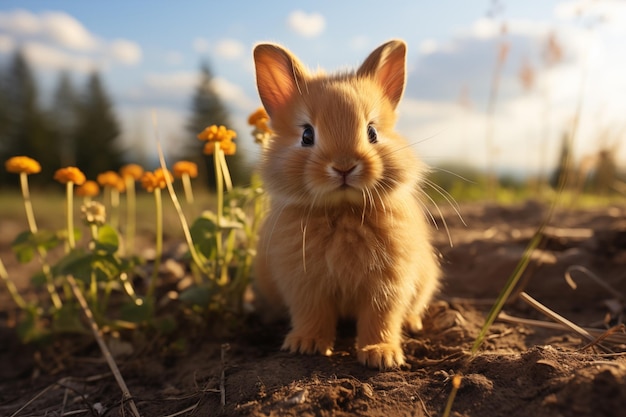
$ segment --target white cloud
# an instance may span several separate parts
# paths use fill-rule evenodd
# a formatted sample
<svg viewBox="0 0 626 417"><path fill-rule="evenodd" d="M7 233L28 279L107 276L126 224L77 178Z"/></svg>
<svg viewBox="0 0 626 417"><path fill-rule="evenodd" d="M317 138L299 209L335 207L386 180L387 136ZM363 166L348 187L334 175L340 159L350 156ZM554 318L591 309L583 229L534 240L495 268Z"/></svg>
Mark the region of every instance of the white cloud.
<svg viewBox="0 0 626 417"><path fill-rule="evenodd" d="M287 21L288 27L293 31L301 36L309 38L317 37L324 31L326 23L323 15L315 12L308 14L300 10L296 10L289 14Z"/></svg>
<svg viewBox="0 0 626 417"><path fill-rule="evenodd" d="M585 21L590 26L600 26L613 32L622 34L626 32L626 3L622 0L577 0L575 1L567 1L559 3L554 9L554 13L557 18L566 21Z"/></svg>
<svg viewBox="0 0 626 417"><path fill-rule="evenodd" d="M108 48L112 57L117 61L123 64L130 65L136 65L141 61L142 57L142 52L140 47L136 43L122 39L118 39L111 42Z"/></svg>
<svg viewBox="0 0 626 417"><path fill-rule="evenodd" d="M10 41L4 40L0 52L8 52L17 45L26 45L29 50L28 54L34 63L38 65L40 70L55 70L61 68L83 72L89 67L89 71L95 69L97 64L109 66L116 63L127 65L134 65L140 62L142 57L141 48L136 43L123 39L109 41L101 38L90 32L82 23L72 16L66 13L57 11L50 11L37 14L23 10L0 11L0 36L7 37Z"/></svg>
<svg viewBox="0 0 626 417"><path fill-rule="evenodd" d="M12 12L4 12L0 13L0 29L9 32L15 32L15 33L31 35L39 33L41 30L41 26L38 17L31 12L24 10L16 10Z"/></svg>
<svg viewBox="0 0 626 417"><path fill-rule="evenodd" d="M215 46L215 52L218 57L226 59L236 59L242 57L244 53L245 49L244 45L240 41L233 39L220 39Z"/></svg>
<svg viewBox="0 0 626 417"><path fill-rule="evenodd" d="M427 55L435 52L439 49L439 45L438 42L432 39L425 39L420 43L418 48L420 53L424 55Z"/></svg>
<svg viewBox="0 0 626 417"><path fill-rule="evenodd" d="M626 80L622 75L626 69L626 57L620 53L624 37L616 36L612 28L599 25L589 32L584 25L509 19L504 35L497 22L481 19L447 39L429 40L420 45L420 55L414 70L409 75L405 98L399 109L400 115L398 129L414 143L426 140L417 147L433 165L450 160L469 163L480 168L486 167L488 156L485 137L488 124L493 122L494 164L501 169L530 169L534 171L551 169L557 160L561 137L575 115L580 90L584 85L582 113L575 150L576 160L598 151L598 132L605 128L622 126L624 99L619 93L626 90ZM499 90L493 121L489 122L486 112L488 96L499 44L503 39L510 45L509 54L499 75ZM547 67L542 54L550 33L554 33L565 56L555 66ZM536 82L534 91L525 93L517 76L524 61L530 62L535 72ZM456 103L463 91L467 91L471 106L463 108ZM615 3L599 0L590 4L610 3L617 10ZM561 16L574 16L574 12L561 11ZM624 159L625 150L621 150L620 160ZM585 71L588 80L583 84ZM618 8L626 6L625 1Z"/></svg>
<svg viewBox="0 0 626 417"><path fill-rule="evenodd" d="M33 65L39 68L44 68L50 70L70 70L85 73L93 71L97 66L95 60L89 57L83 56L78 56L38 42L25 42L22 47L24 53L29 62Z"/></svg>
<svg viewBox="0 0 626 417"><path fill-rule="evenodd" d="M98 47L99 43L95 36L90 33L80 22L73 17L63 12L47 12L40 15L39 20L44 36L48 37L60 46L80 51L93 51Z"/></svg>
<svg viewBox="0 0 626 417"><path fill-rule="evenodd" d="M227 104L235 107L240 110L249 111L253 110L258 104L248 96L240 86L229 81L221 77L215 77L212 81L212 85L215 90Z"/></svg>
<svg viewBox="0 0 626 417"><path fill-rule="evenodd" d="M136 96L158 96L167 97L171 99L186 99L192 95L199 82L199 76L198 72L183 71L169 73L153 74L147 75L144 82L148 92L140 93L136 91ZM248 112L257 107L257 102L250 98L240 86L222 77L213 77L211 86L219 95L226 105L236 110Z"/></svg>

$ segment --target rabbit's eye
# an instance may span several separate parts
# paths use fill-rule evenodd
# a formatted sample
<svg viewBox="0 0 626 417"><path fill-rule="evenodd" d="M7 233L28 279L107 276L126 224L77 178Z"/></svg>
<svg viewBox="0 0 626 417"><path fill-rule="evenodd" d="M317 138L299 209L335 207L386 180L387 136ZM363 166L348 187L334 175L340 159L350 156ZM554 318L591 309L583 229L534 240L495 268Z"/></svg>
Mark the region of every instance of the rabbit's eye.
<svg viewBox="0 0 626 417"><path fill-rule="evenodd" d="M301 141L301 145L304 147L309 147L314 145L315 140L315 136L314 132L313 127L309 125L304 125L303 130Z"/></svg>
<svg viewBox="0 0 626 417"><path fill-rule="evenodd" d="M370 124L367 129L369 143L375 143L378 141L377 132L374 126Z"/></svg>

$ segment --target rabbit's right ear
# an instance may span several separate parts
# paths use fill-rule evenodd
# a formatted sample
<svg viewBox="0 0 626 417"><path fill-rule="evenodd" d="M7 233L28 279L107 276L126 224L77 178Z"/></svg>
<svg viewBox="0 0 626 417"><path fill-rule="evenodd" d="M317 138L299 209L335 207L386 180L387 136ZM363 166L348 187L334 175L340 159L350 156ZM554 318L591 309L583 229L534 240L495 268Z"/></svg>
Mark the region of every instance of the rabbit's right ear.
<svg viewBox="0 0 626 417"><path fill-rule="evenodd" d="M256 73L257 86L261 100L270 117L273 117L276 112L287 103L294 94L301 93L301 88L304 83L305 70L294 55L285 49L275 44L259 44L254 49L254 57Z"/></svg>

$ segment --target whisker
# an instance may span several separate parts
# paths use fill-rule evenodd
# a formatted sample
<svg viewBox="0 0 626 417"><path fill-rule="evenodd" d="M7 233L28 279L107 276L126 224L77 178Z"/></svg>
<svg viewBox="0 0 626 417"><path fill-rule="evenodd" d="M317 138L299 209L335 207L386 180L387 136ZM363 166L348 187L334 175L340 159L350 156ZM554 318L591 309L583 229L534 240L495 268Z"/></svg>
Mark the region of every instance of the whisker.
<svg viewBox="0 0 626 417"><path fill-rule="evenodd" d="M365 225L364 224L365 214L365 212L367 208L367 200L366 189L362 189L363 203L363 207L361 217L361 226Z"/></svg>
<svg viewBox="0 0 626 417"><path fill-rule="evenodd" d="M477 184L476 182L464 177L461 175L449 170L443 168L437 167L430 167L432 171L433 170L444 172L454 176L462 180L474 185Z"/></svg>
<svg viewBox="0 0 626 417"><path fill-rule="evenodd" d="M439 229L438 225L432 213L428 208L426 204L420 199L418 197L418 202L421 210L424 216L428 218L435 228L436 230L440 230Z"/></svg>
<svg viewBox="0 0 626 417"><path fill-rule="evenodd" d="M426 196L433 204L437 210L440 216L448 237L450 245L450 247L454 247L451 236L450 231L444 216L440 209L434 200L426 193L422 191L422 194Z"/></svg>
<svg viewBox="0 0 626 417"><path fill-rule="evenodd" d="M387 213L386 206L384 202L383 198L380 193L378 189L378 187L374 187L374 191L375 191L378 197L378 201L379 200L382 207L383 213L385 214ZM386 191L383 187L382 191L385 193Z"/></svg>
<svg viewBox="0 0 626 417"><path fill-rule="evenodd" d="M315 205L318 195L314 194L305 219L303 218L301 221L302 239L302 252L303 270L306 274L307 269L306 268L306 234L311 213ZM304 225L302 222L304 220Z"/></svg>
<svg viewBox="0 0 626 417"><path fill-rule="evenodd" d="M467 225L462 216L460 212L460 206L449 192L442 187L430 180L426 179L423 181L434 190L440 194L449 204L455 212L461 221L463 225L467 227Z"/></svg>

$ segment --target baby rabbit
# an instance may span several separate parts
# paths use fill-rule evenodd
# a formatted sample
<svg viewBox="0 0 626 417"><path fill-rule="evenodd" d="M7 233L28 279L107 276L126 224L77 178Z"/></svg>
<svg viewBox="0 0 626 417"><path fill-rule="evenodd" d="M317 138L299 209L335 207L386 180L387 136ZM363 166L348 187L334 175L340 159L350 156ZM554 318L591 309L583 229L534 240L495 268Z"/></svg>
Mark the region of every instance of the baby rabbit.
<svg viewBox="0 0 626 417"><path fill-rule="evenodd" d="M292 327L281 348L295 353L331 355L339 317L355 318L357 327L356 349L359 361L367 366L383 369L399 367L405 361L401 345L403 324L410 332L422 329L421 317L438 286L440 267L430 240L430 232L418 196L426 167L415 155L409 143L394 131L395 110L403 94L406 76L406 46L403 41L393 40L375 49L356 71L331 75L310 72L287 50L277 44L258 44L254 50L257 86L261 100L270 117L274 135L264 152L260 172L271 200L269 213L261 230L255 268L257 292L268 305L287 307Z"/></svg>

